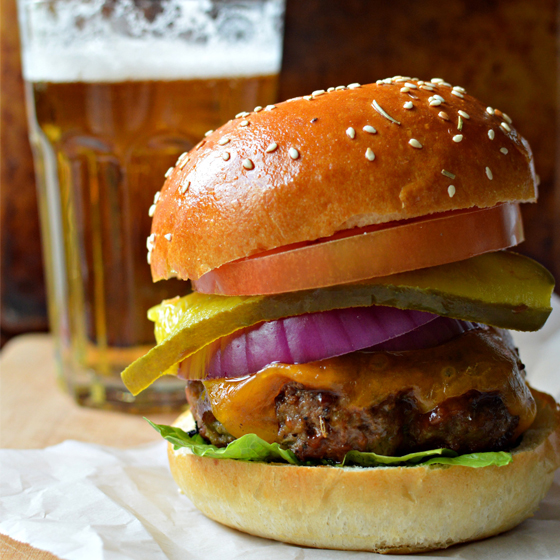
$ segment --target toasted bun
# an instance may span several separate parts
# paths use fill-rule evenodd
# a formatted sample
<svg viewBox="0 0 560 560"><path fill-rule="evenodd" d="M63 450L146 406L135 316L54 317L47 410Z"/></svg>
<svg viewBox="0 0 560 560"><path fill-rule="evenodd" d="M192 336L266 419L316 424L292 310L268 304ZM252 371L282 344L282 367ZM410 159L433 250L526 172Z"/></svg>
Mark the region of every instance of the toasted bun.
<svg viewBox="0 0 560 560"><path fill-rule="evenodd" d="M148 245L154 281L172 276L194 279L227 262L289 244L326 237L349 228L427 215L432 213L474 207L489 207L505 201L535 201L536 180L530 148L503 113L486 107L469 95L447 85L395 79L384 82L298 98L236 118L209 135L171 170L157 203ZM445 100L439 105L431 98L437 94ZM456 189L452 197L447 190L450 184Z"/></svg>
<svg viewBox="0 0 560 560"><path fill-rule="evenodd" d="M259 536L310 547L373 551L385 553L410 553L448 547L456 543L480 539L511 529L532 514L551 485L555 469L560 466L560 409L550 396L534 391L538 406L537 418L513 453L513 460L508 466L479 468L435 466L368 468L305 467L202 458L168 446L172 474L180 488L205 515L225 525ZM181 426L190 419L183 415L176 424Z"/></svg>

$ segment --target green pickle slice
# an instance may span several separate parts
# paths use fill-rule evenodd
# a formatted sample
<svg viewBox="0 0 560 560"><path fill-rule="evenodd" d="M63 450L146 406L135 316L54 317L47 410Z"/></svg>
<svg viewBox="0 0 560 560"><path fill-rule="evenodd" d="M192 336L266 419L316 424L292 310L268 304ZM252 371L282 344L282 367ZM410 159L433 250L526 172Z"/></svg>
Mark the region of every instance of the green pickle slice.
<svg viewBox="0 0 560 560"><path fill-rule="evenodd" d="M167 301L149 310L148 317L156 323L155 331L158 344L123 371L122 379L132 394L137 395L164 374L177 374L177 363L215 340L248 326L285 317L340 308L386 305L402 309L412 309L430 312L447 317L482 323L501 328L525 331L535 331L543 326L551 311L550 300L554 285L554 278L545 268L531 259L515 253L503 251L480 255L463 261L359 282L312 290L265 296L223 296L194 293Z"/></svg>

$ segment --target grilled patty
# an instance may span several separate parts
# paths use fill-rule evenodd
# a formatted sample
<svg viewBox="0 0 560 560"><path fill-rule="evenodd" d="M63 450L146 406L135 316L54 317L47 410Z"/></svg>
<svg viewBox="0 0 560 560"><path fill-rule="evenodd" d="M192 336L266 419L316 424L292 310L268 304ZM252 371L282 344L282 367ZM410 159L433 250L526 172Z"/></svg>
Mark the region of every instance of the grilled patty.
<svg viewBox="0 0 560 560"><path fill-rule="evenodd" d="M278 441L284 448L292 450L301 461L327 459L339 462L349 450L370 451L380 454L400 456L411 452L446 447L461 454L504 449L514 444L513 436L520 418L510 414L499 394L470 391L459 397L448 399L426 414L421 411L411 391L404 390L388 398L375 407L360 409L343 406L337 395L327 391L308 390L301 384L292 382L285 385L274 401L278 426ZM234 439L213 415L201 381L188 381L187 386L187 397L201 435L217 446L224 446Z"/></svg>

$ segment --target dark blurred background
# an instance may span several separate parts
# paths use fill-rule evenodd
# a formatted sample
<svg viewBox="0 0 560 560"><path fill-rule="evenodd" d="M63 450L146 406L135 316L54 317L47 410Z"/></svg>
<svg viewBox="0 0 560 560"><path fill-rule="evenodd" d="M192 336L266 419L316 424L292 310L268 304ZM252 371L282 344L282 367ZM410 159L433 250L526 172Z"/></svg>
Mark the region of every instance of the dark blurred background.
<svg viewBox="0 0 560 560"><path fill-rule="evenodd" d="M283 67L280 79L279 100L321 89L356 82L367 83L396 74L414 76L427 80L437 76L464 88L488 105L499 108L511 116L515 125L529 141L534 151L537 171L541 179L539 203L523 207L527 241L518 249L541 262L560 279L560 184L555 180L558 149L558 0L423 0L416 2L403 0L287 0ZM1 288L0 313L1 343L20 333L47 329L47 322L38 215L31 154L28 142L20 63L15 0L0 0L1 42Z"/></svg>

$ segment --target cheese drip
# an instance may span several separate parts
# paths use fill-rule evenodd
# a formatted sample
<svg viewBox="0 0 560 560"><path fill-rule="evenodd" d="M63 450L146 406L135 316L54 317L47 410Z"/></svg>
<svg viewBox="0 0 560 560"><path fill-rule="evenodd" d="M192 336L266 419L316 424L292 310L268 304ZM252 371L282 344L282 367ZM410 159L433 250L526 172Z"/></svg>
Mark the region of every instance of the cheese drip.
<svg viewBox="0 0 560 560"><path fill-rule="evenodd" d="M536 412L535 402L520 370L520 364L509 335L494 329L482 328L462 335L447 343L434 348L397 353L385 352L358 352L335 358L300 365L270 364L255 375L234 379L206 380L204 384L215 416L236 439L247 433L253 433L270 443L278 439L278 427L275 410L275 399L287 383L296 382L311 390L329 391L337 395L344 406L359 409L375 407L391 396L410 391L422 413L428 412L449 398L458 397L472 390L484 393L498 393L511 414L519 417L519 422L514 438L522 434L533 422Z"/></svg>

